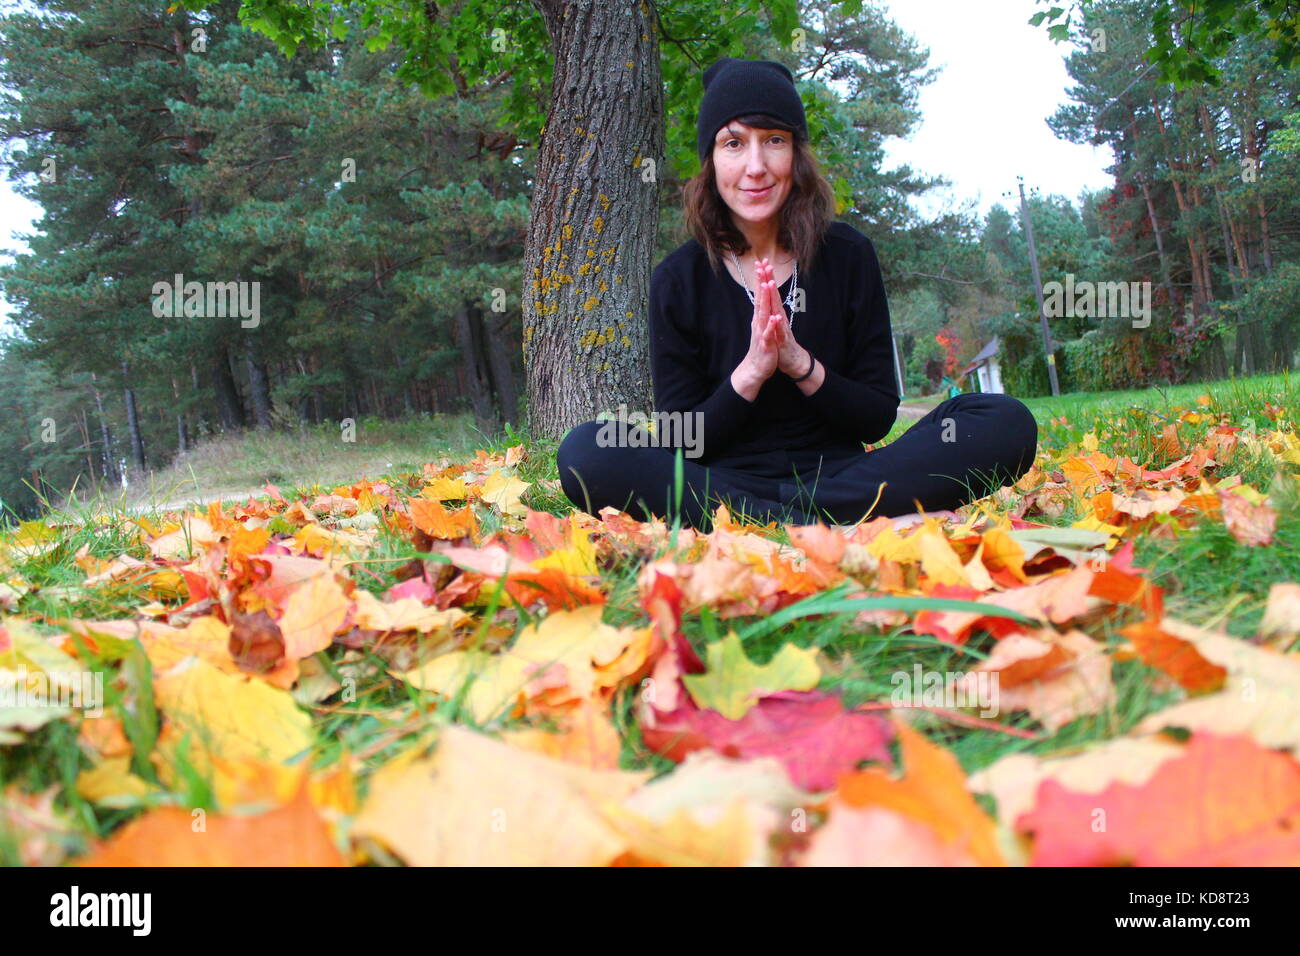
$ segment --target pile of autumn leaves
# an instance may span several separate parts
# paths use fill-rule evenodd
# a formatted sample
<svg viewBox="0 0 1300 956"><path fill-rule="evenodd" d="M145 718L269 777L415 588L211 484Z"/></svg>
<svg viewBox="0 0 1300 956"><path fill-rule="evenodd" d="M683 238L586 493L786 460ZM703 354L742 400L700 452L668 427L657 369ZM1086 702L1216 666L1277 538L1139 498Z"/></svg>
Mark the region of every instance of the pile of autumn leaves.
<svg viewBox="0 0 1300 956"><path fill-rule="evenodd" d="M29 621L16 611L28 586L13 570L21 559L59 545L60 531L33 521L2 552L0 668L50 675L109 660L108 681L125 704L96 717L57 708L0 708L0 746L19 746L55 719L73 724L89 764L75 784L81 797L103 807L143 811L73 861L90 865L675 864L1279 864L1300 862L1300 655L1290 651L1300 619L1300 584L1275 585L1258 637L1244 641L1166 617L1161 593L1132 562L1134 536L1182 534L1204 522L1221 522L1247 546L1268 546L1277 520L1267 495L1221 473L1241 445L1276 458L1280 480L1294 481L1300 443L1290 429L1253 433L1222 424L1185 449L1175 423L1162 434L1173 463L1157 471L1104 454L1091 434L953 522L898 529L886 518L849 528L788 527L789 545L720 511L711 535L635 521L613 509L559 518L521 504L520 447L463 463L430 463L402 489L369 480L293 502L268 485L269 499L182 516L162 526L121 517L149 554L107 561L79 552L83 594L149 594L127 619ZM1077 718L1114 713L1113 661L1138 657L1176 701L1128 731L1071 754L1006 756L972 776L916 726L943 720L1011 741L1039 735L927 696L902 709L885 699L850 709L837 693L818 690L841 664L790 643L757 666L734 627L697 652L682 634L682 619L707 607L715 620L764 617L831 590L841 597L924 596L974 601L968 610L861 609L845 629L904 627L962 647L979 630L998 640L962 680L997 674L1001 716L1024 710L1048 735ZM32 794L10 783L0 815L28 864L64 863L74 829L52 789ZM320 720L372 703L375 688L406 686L418 701L377 713L385 729L321 766ZM634 561L640 624L619 627L605 620L607 568ZM423 556L395 567L398 583L374 594L376 541L383 530L414 542ZM619 769L625 745L675 762L669 774ZM196 774L211 786L209 807L184 798ZM1081 503L1086 517L1065 528L1044 523ZM620 727L616 699L631 694L634 727ZM490 535L480 529L489 511L505 522ZM973 795L991 796L991 817Z"/></svg>

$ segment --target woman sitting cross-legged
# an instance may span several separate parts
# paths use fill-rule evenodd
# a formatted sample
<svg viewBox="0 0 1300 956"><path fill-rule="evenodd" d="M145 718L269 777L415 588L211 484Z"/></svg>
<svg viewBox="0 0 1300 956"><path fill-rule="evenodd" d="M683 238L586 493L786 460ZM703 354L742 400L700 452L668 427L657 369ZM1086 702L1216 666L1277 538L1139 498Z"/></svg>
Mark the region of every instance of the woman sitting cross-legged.
<svg viewBox="0 0 1300 956"><path fill-rule="evenodd" d="M706 71L697 133L702 169L685 187L685 218L692 237L658 263L651 279L649 326L656 427L652 435L593 419L568 431L556 456L562 488L573 504L592 514L609 505L640 519L680 516L684 524L708 531L718 503L760 522L853 524L864 518L951 510L1015 481L1033 465L1037 441L1036 421L1022 402L1002 394L962 394L943 402L890 444L867 452L862 445L883 440L896 420L898 402L887 300L873 243L848 223L833 220L833 194L809 150L803 107L789 71L777 62L724 59ZM679 454L682 480L680 498L673 494Z"/></svg>

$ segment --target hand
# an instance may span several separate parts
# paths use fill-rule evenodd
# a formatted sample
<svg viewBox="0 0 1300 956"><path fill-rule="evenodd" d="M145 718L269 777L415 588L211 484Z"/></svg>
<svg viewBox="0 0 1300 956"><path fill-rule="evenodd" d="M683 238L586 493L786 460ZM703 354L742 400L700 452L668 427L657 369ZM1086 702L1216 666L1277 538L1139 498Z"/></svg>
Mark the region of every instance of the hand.
<svg viewBox="0 0 1300 956"><path fill-rule="evenodd" d="M759 291L755 296L755 307L751 323L751 336L749 348L735 374L741 377L743 385L750 387L743 388L733 380L733 384L737 384L737 390L752 400L752 396L745 394L752 390L755 395L757 390L777 369L780 363L780 337L784 331L784 313L773 315L770 306L771 298L760 276Z"/></svg>
<svg viewBox="0 0 1300 956"><path fill-rule="evenodd" d="M777 368L793 378L801 377L808 369L810 361L810 354L795 341L783 303L780 298L774 272L768 260L764 259L757 264L758 276L760 284L760 297L765 293L768 299L768 309L769 315L780 320L774 325L778 355Z"/></svg>

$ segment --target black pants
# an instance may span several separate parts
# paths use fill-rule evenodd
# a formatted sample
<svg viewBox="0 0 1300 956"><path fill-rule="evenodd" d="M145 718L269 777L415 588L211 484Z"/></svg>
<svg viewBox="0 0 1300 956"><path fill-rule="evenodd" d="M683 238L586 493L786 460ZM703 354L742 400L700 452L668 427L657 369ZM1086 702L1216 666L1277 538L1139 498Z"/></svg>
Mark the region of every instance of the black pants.
<svg viewBox="0 0 1300 956"><path fill-rule="evenodd" d="M726 501L733 514L767 522L854 524L863 518L952 509L983 497L1020 478L1033 464L1037 443L1037 425L1030 410L1015 398L1000 394L969 393L947 399L887 446L845 457L822 458L818 466L782 479L761 476L719 463L704 465L683 455L680 512L683 524L707 531L719 501ZM596 440L601 423L593 419L569 430L558 449L557 460L563 492L577 507L593 515L606 505L625 511L638 520L648 520L651 514L670 520L679 512L674 495L674 471L679 450L668 447L601 447Z"/></svg>

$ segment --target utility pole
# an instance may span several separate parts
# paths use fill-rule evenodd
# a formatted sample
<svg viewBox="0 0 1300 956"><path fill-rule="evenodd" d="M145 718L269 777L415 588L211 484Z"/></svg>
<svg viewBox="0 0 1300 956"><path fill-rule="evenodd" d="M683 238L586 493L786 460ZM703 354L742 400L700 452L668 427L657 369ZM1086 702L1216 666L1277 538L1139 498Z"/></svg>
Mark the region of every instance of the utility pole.
<svg viewBox="0 0 1300 956"><path fill-rule="evenodd" d="M896 380L900 398L905 397L904 382L896 339L891 331L891 344L893 348L893 356L896 375Z"/></svg>
<svg viewBox="0 0 1300 956"><path fill-rule="evenodd" d="M1037 300L1041 331L1048 369L1052 394L1059 397L1060 391L1055 361L1053 344L1049 327L1045 313L1043 289L1039 270L1032 224L1026 199L1023 178L1017 175L1022 222L1026 235L1030 262Z"/></svg>

